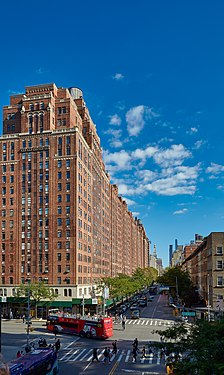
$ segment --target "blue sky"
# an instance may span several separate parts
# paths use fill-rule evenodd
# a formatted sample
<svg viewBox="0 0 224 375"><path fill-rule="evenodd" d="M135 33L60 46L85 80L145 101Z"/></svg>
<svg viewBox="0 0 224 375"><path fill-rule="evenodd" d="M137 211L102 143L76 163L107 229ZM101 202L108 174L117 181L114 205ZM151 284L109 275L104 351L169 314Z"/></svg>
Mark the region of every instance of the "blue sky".
<svg viewBox="0 0 224 375"><path fill-rule="evenodd" d="M55 82L57 86L81 88L101 140L106 166L111 176L111 182L118 184L120 193L127 201L130 210L142 220L152 244L156 243L158 255L163 258L164 265L168 265L168 247L177 238L179 244L186 244L198 233L205 236L214 231L223 231L224 217L224 126L224 4L223 0L203 1L132 0L64 1L41 0L35 3L25 0L18 6L18 1L1 4L0 38L1 42L1 67L0 76L1 86L0 107L8 104L10 95L24 91L25 86L44 83Z"/></svg>

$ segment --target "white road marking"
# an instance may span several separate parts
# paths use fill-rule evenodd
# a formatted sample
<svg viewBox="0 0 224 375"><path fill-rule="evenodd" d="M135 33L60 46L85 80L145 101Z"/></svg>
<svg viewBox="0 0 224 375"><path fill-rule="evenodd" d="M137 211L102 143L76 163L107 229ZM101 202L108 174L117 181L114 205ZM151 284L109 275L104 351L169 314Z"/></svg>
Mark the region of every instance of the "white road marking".
<svg viewBox="0 0 224 375"><path fill-rule="evenodd" d="M131 351L132 350L128 350L127 354L125 358L125 362L128 362Z"/></svg>

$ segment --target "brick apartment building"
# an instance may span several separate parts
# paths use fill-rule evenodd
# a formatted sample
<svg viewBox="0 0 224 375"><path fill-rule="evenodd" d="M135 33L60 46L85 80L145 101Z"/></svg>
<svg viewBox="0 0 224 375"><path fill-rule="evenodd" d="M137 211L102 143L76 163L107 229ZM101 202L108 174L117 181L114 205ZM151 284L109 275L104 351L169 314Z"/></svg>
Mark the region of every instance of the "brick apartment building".
<svg viewBox="0 0 224 375"><path fill-rule="evenodd" d="M224 311L224 236L224 232L212 232L200 242L198 245L182 263L182 267L184 270L188 270L194 285L198 290L201 296L212 309L217 312Z"/></svg>
<svg viewBox="0 0 224 375"><path fill-rule="evenodd" d="M115 276L121 272L129 275L138 267L147 267L149 263L149 242L144 228L140 221L129 212L126 203L118 194L118 187L110 184L110 177L105 169L99 137L82 96L81 90L74 88L57 88L55 84L44 84L25 88L25 93L11 96L10 105L3 107L3 134L0 138L0 165L1 171L0 190L2 206L1 219L1 259L0 268L2 289L7 296L13 296L15 286L25 282L43 280L52 287L62 300L91 295L91 287L103 276Z"/></svg>

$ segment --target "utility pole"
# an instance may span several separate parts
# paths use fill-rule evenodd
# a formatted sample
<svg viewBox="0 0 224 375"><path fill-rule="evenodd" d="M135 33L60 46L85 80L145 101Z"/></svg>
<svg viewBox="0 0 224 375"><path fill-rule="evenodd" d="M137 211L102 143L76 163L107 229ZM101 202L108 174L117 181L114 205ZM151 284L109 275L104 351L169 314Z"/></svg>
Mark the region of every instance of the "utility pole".
<svg viewBox="0 0 224 375"><path fill-rule="evenodd" d="M208 299L207 303L208 315L208 321L209 323L211 319L210 312L210 306L211 308L210 303L210 296L209 281L209 273L207 276L207 289Z"/></svg>
<svg viewBox="0 0 224 375"><path fill-rule="evenodd" d="M30 326L30 289L29 280L28 283L28 306L27 304L28 312L27 328L27 345L29 348L29 342Z"/></svg>
<svg viewBox="0 0 224 375"><path fill-rule="evenodd" d="M179 299L178 286L178 279L176 275L176 291L177 301L177 303Z"/></svg>
<svg viewBox="0 0 224 375"><path fill-rule="evenodd" d="M82 300L82 317L84 317L84 310L85 312L84 307L84 295L83 293Z"/></svg>

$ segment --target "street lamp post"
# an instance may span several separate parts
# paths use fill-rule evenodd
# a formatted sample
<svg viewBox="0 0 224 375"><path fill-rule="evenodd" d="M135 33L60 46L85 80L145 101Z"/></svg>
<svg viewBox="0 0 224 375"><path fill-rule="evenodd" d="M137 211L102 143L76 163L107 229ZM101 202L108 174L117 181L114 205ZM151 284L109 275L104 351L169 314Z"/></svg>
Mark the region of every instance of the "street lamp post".
<svg viewBox="0 0 224 375"><path fill-rule="evenodd" d="M85 307L84 300L84 295L83 293L82 300L82 317L84 317L84 310L85 312L84 307Z"/></svg>
<svg viewBox="0 0 224 375"><path fill-rule="evenodd" d="M211 308L210 303L210 296L209 281L209 273L207 276L207 290L208 298L207 302L208 316L208 321L209 323L211 319L210 312L211 314L210 310L210 306Z"/></svg>
<svg viewBox="0 0 224 375"><path fill-rule="evenodd" d="M28 282L28 296L27 307L28 313L27 328L27 345L29 348L30 332L30 289L29 280L27 280Z"/></svg>

